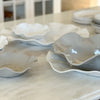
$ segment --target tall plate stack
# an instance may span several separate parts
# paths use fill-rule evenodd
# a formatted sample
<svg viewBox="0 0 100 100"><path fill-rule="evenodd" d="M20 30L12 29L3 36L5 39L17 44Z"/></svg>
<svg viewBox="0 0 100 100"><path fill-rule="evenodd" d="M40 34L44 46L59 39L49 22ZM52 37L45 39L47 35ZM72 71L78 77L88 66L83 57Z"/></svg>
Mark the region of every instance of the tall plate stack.
<svg viewBox="0 0 100 100"><path fill-rule="evenodd" d="M83 10L79 11L76 11L73 15L73 21L77 23L86 25L91 24L92 21L94 16L97 14L100 14L100 10Z"/></svg>

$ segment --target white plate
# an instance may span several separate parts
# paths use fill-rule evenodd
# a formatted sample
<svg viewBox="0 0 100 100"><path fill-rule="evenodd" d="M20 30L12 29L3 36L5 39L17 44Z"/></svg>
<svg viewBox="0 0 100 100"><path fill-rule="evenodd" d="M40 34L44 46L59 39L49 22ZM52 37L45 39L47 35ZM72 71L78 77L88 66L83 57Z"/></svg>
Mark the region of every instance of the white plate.
<svg viewBox="0 0 100 100"><path fill-rule="evenodd" d="M78 72L84 74L93 76L100 77L100 71L87 71L75 68L75 67L70 66L65 58L60 55L55 53L51 51L49 51L47 55L47 60L51 66L51 68L55 71L59 73L63 73L74 72ZM94 65L94 67L95 67L95 66Z"/></svg>
<svg viewBox="0 0 100 100"><path fill-rule="evenodd" d="M74 21L81 24L91 24L92 20L93 20L93 16L99 13L100 13L100 10L82 10L80 11L76 11L73 15L73 21Z"/></svg>
<svg viewBox="0 0 100 100"><path fill-rule="evenodd" d="M12 38L10 41L10 42L15 41L19 41L25 44L30 45L31 45L35 46L33 45L37 46L50 47L51 47L53 43L49 43L47 42L43 39L38 40L34 39L24 40L26 39L16 38Z"/></svg>
<svg viewBox="0 0 100 100"><path fill-rule="evenodd" d="M80 24L87 25L91 23L91 21L87 21L75 19L73 19L73 21Z"/></svg>

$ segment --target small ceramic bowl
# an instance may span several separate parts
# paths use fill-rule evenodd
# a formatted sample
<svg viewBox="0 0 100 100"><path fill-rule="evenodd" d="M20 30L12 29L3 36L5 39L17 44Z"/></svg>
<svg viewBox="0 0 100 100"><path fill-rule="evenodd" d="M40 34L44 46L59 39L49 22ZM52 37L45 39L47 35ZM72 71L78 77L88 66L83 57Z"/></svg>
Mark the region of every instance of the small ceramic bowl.
<svg viewBox="0 0 100 100"><path fill-rule="evenodd" d="M76 68L88 70L99 70L100 72L100 34L95 35L91 37L87 38L80 37L79 35L74 33L69 33L71 34L66 34L56 41L53 46L54 50L55 53L63 55L67 60L70 66L74 66Z"/></svg>
<svg viewBox="0 0 100 100"><path fill-rule="evenodd" d="M36 59L34 56L30 56L24 53L20 52L7 52L9 51L5 52L5 51L2 53L0 53L0 77L12 77L17 76L22 74L32 67L34 66L34 61L35 63Z"/></svg>

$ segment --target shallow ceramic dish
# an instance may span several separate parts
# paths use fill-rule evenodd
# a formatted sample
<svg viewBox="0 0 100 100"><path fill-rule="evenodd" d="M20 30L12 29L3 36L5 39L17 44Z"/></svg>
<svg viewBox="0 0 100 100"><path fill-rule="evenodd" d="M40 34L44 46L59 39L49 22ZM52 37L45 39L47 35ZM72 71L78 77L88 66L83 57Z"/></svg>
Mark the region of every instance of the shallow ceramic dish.
<svg viewBox="0 0 100 100"><path fill-rule="evenodd" d="M34 51L31 51L36 47L32 46L32 47L28 45L26 45L22 43L21 43L18 41L11 41L13 42L9 42L9 43L1 53L0 51L0 77L12 77L20 75L24 73L29 69L34 66L34 64L36 61L37 60L34 54Z"/></svg>
<svg viewBox="0 0 100 100"><path fill-rule="evenodd" d="M67 60L69 64L70 65L75 67L76 68L88 70L100 70L100 34L95 35L91 37L87 38L80 37L79 35L74 33L69 33L71 34L66 34L56 41L53 46L54 50L55 53L62 54Z"/></svg>
<svg viewBox="0 0 100 100"><path fill-rule="evenodd" d="M20 75L27 71L29 69L34 66L34 61L36 60L34 56L29 56L23 53L20 53L16 52L18 53L14 52L16 53L12 52L6 52L1 54L0 55L0 60L1 58L0 63L0 76L3 77L12 77Z"/></svg>
<svg viewBox="0 0 100 100"><path fill-rule="evenodd" d="M27 40L19 38L13 38L9 40L11 41L10 42L14 41L18 41L25 44L29 45L38 46L48 47L52 46L53 43L49 43L43 39L40 40L32 39Z"/></svg>
<svg viewBox="0 0 100 100"><path fill-rule="evenodd" d="M43 35L39 36L39 35L34 37L34 39L24 39L19 36L14 35L13 37L12 32L11 30L3 29L0 31L0 34L5 36L6 38L7 36L7 39L9 42L14 41L18 41L23 42L30 45L44 46L50 46L52 45L48 43L44 40Z"/></svg>
<svg viewBox="0 0 100 100"><path fill-rule="evenodd" d="M48 26L47 25L37 24L39 23L31 24L26 23L22 23L18 25L17 25L14 27L12 29L14 35L20 37L24 39L32 39L38 37L36 36L41 36L45 34L48 30Z"/></svg>
<svg viewBox="0 0 100 100"><path fill-rule="evenodd" d="M51 51L49 51L47 55L47 61L48 61L50 65L53 70L59 73L65 73L72 72L76 72L88 75L98 77L100 77L100 71L96 71L92 70L89 71L80 69L69 65L68 60L67 62L66 58L59 54L55 53Z"/></svg>
<svg viewBox="0 0 100 100"><path fill-rule="evenodd" d="M81 24L91 24L92 19L93 21L93 16L99 13L100 13L100 10L82 10L80 11L76 11L73 15L73 21L74 21Z"/></svg>

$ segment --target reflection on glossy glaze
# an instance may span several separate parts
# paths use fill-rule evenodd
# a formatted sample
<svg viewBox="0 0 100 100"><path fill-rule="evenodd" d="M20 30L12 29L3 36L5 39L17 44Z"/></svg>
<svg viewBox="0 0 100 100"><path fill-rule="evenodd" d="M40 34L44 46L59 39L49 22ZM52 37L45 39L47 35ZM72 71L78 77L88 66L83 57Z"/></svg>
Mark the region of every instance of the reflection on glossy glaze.
<svg viewBox="0 0 100 100"><path fill-rule="evenodd" d="M98 50L95 50L94 54L96 55L100 55L100 50L96 49Z"/></svg>
<svg viewBox="0 0 100 100"><path fill-rule="evenodd" d="M72 50L72 53L77 54L77 50L76 52L73 48Z"/></svg>

